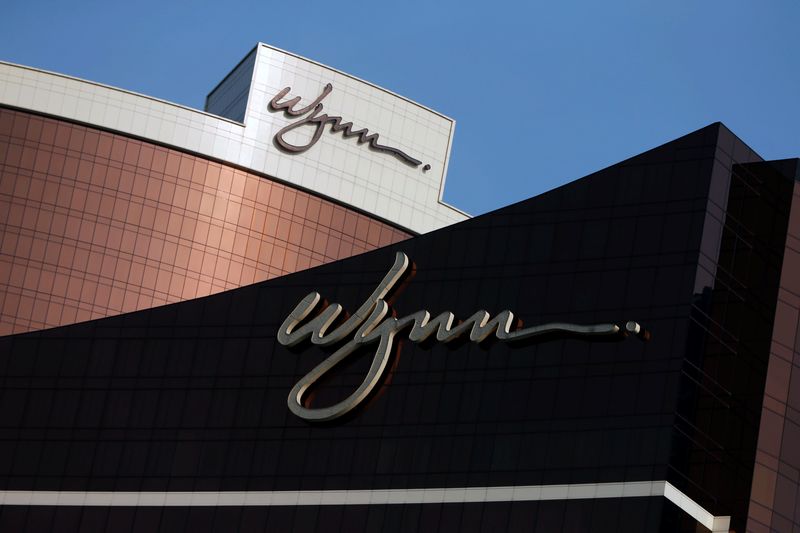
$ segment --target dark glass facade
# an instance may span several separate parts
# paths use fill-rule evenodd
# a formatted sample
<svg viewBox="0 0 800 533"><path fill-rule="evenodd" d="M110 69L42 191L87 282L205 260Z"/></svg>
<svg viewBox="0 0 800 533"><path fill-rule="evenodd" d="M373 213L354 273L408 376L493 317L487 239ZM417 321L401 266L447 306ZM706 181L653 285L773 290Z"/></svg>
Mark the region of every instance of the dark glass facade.
<svg viewBox="0 0 800 533"><path fill-rule="evenodd" d="M0 477L5 505L0 508L1 530L242 531L705 531L692 507L662 494L615 491L614 486L666 483L712 517L731 517L725 530L788 531L797 528L798 372L798 315L800 304L798 160L765 162L719 123L542 195L483 216L354 257L201 298L69 326L0 338ZM345 418L312 424L289 412L286 398L295 383L339 347L321 348L305 342L290 348L277 341L277 331L297 302L312 290L354 313L386 274L398 251L412 259L411 273L389 299L394 316L403 317L422 309L466 319L478 310L515 312L512 329L550 323L589 324L639 322L649 334L649 341L622 334L601 339L556 334L512 343L498 340L413 343L400 332L388 369L375 392ZM375 349L371 344L341 366L314 391L310 406L328 406L350 395L365 378ZM104 493L135 495L188 493L213 498L205 504L122 503L102 499ZM88 495L85 503L27 505L18 498L43 494ZM415 504L423 489L448 495ZM244 494L272 501L246 504ZM357 499L341 503L341 493Z"/></svg>
<svg viewBox="0 0 800 533"><path fill-rule="evenodd" d="M297 271L403 240L411 234L360 212L259 175L201 157L99 129L0 107L0 335L58 326L199 297Z"/></svg>

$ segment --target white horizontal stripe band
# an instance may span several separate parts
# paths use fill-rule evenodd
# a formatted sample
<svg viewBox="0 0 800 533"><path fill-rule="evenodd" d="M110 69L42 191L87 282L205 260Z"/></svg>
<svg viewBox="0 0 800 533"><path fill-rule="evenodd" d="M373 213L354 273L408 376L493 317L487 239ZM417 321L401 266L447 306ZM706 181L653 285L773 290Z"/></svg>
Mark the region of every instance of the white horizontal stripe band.
<svg viewBox="0 0 800 533"><path fill-rule="evenodd" d="M667 481L641 481L634 482L509 486L400 489L292 491L154 492L12 491L0 491L0 505L37 506L159 507L258 506L380 505L395 504L423 504L542 501L664 496L712 532L728 531L730 517L715 517Z"/></svg>

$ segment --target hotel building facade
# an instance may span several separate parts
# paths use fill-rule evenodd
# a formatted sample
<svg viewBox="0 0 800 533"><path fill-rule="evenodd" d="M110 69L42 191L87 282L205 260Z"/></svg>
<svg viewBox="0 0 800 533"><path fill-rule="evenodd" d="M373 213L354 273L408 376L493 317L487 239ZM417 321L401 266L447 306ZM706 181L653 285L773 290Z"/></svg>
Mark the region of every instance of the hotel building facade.
<svg viewBox="0 0 800 533"><path fill-rule="evenodd" d="M767 162L718 123L529 200L472 219L441 201L454 123L444 116L356 78L260 43L208 96L204 112L68 77L0 62L0 434L0 530L19 531L432 531L792 531L800 528L800 167L797 159Z"/></svg>

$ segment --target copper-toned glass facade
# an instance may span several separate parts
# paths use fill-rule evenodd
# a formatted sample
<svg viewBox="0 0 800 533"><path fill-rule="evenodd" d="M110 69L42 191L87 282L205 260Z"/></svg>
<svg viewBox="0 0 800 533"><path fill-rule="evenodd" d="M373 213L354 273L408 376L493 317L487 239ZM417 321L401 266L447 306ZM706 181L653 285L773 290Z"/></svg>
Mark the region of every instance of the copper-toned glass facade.
<svg viewBox="0 0 800 533"><path fill-rule="evenodd" d="M769 361L762 407L747 527L747 531L761 532L776 531L798 531L800 520L800 181L795 181L793 188L792 206L789 220L769 355Z"/></svg>
<svg viewBox="0 0 800 533"><path fill-rule="evenodd" d="M199 297L293 272L403 240L410 235L383 222L314 195L233 167L136 139L25 112L0 107L0 335L57 326Z"/></svg>

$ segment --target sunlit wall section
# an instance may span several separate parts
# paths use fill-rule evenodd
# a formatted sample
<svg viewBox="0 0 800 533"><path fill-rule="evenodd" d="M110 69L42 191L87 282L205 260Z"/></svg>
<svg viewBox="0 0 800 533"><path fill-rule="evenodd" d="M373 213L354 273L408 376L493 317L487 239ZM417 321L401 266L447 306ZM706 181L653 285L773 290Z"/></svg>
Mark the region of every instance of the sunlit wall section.
<svg viewBox="0 0 800 533"><path fill-rule="evenodd" d="M425 233L469 218L463 213L441 201L455 121L412 101L350 75L293 54L259 43L208 96L205 112L136 93L41 70L0 62L0 106L31 111L139 138L237 166L316 193L388 221L413 233ZM352 123L351 133L365 131L362 137L333 132L332 117L341 117L340 125ZM280 102L296 101L291 113L269 104L285 89L289 89ZM287 150L280 139L304 149ZM398 157L400 151L409 158Z"/></svg>
<svg viewBox="0 0 800 533"><path fill-rule="evenodd" d="M403 240L410 234L348 207L249 172L180 151L93 128L0 107L0 335L67 324L189 299L264 280Z"/></svg>

